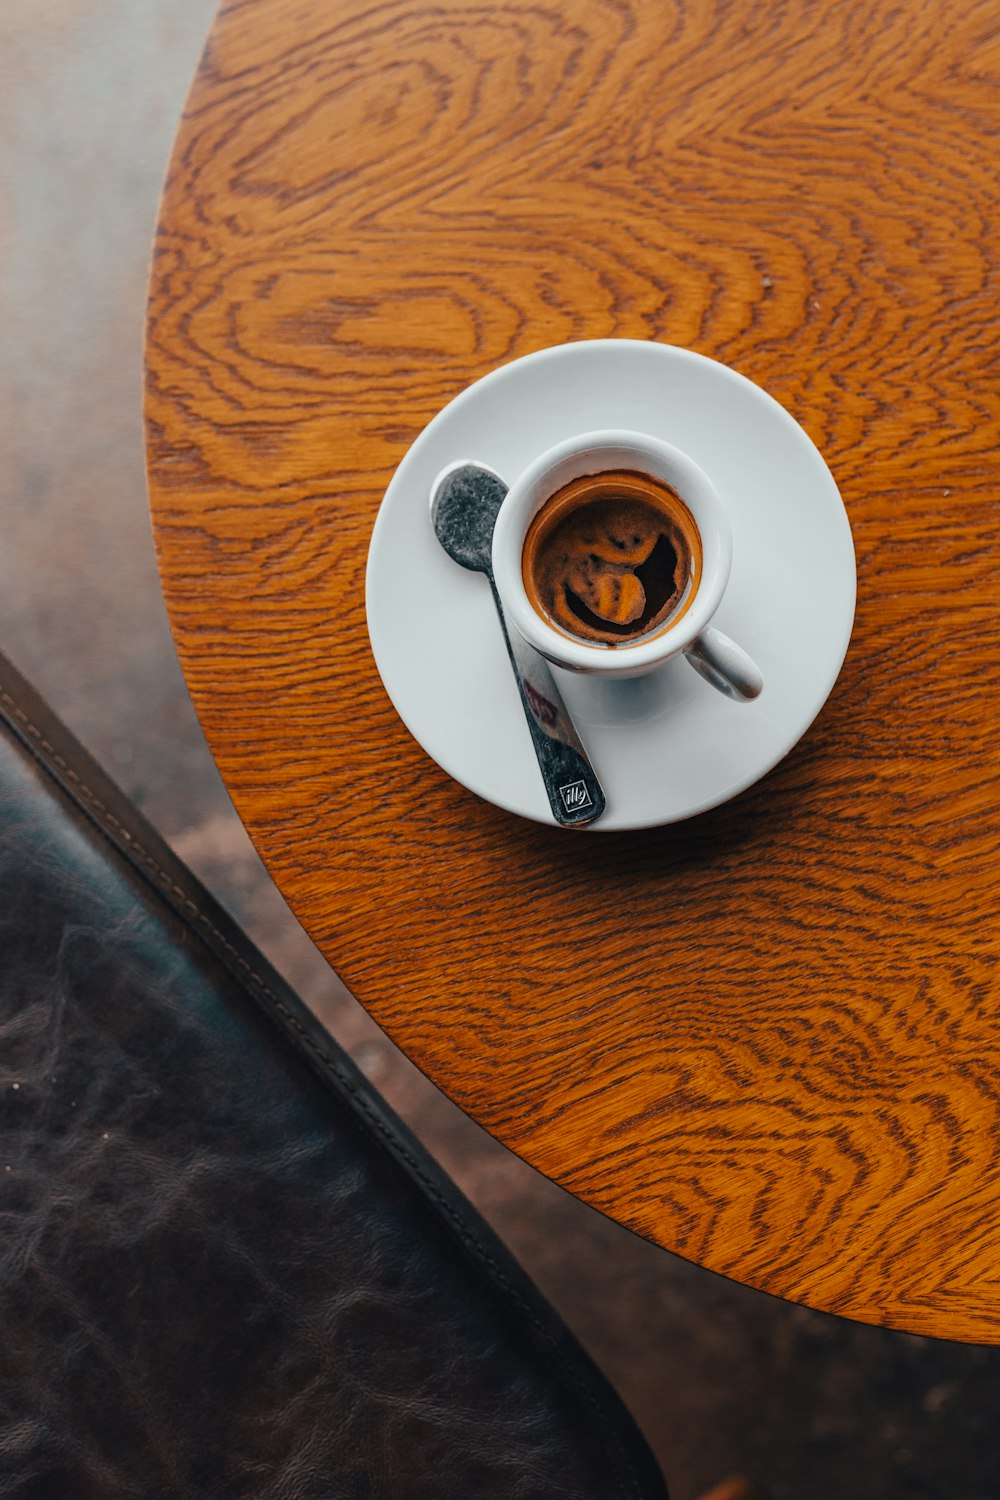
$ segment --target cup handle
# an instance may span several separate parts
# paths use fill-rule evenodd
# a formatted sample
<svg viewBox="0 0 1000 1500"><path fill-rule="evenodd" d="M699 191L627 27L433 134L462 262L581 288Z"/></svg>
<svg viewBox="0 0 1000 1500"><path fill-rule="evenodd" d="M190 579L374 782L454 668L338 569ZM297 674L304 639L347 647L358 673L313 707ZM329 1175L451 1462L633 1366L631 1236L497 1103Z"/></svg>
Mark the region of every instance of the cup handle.
<svg viewBox="0 0 1000 1500"><path fill-rule="evenodd" d="M684 653L691 666L710 684L725 695L735 700L748 701L758 697L763 687L763 677L758 667L749 655L729 637L709 625Z"/></svg>

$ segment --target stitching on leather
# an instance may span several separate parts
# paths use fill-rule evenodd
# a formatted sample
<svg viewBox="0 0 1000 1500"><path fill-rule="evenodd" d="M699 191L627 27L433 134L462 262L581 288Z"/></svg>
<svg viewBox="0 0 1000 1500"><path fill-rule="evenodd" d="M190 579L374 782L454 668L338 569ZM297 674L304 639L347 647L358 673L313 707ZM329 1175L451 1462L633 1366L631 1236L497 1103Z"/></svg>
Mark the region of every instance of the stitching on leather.
<svg viewBox="0 0 1000 1500"><path fill-rule="evenodd" d="M242 979L251 981L261 995L266 996L317 1060L353 1098L356 1105L362 1109L371 1126L402 1156L424 1189L452 1223L462 1240L488 1268L555 1355L559 1354L555 1341L452 1204L444 1198L407 1147L394 1135L330 1054L324 1051L297 1018L190 896L139 842L82 779L78 773L54 747L5 689L0 688L0 699L51 760L69 778L86 803L126 842L129 848L198 921L240 967ZM628 1454L615 1433L606 1432L624 1467L635 1496L643 1495ZM583 1382L571 1375L572 1383L605 1426L607 1418L602 1408ZM564 1379L567 1373L556 1357L555 1368Z"/></svg>

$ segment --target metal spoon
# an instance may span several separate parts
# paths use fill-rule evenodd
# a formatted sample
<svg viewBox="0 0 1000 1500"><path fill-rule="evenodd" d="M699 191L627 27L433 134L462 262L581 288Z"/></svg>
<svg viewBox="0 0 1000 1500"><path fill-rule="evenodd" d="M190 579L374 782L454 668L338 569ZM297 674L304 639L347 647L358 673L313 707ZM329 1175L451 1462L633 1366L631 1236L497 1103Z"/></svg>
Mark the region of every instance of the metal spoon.
<svg viewBox="0 0 1000 1500"><path fill-rule="evenodd" d="M446 468L435 480L430 497L431 519L439 542L452 559L465 568L484 573L488 578L553 817L561 826L582 826L596 820L605 809L605 796L546 661L515 631L508 631L492 570L492 539L496 516L509 488L495 472L481 465L461 461Z"/></svg>

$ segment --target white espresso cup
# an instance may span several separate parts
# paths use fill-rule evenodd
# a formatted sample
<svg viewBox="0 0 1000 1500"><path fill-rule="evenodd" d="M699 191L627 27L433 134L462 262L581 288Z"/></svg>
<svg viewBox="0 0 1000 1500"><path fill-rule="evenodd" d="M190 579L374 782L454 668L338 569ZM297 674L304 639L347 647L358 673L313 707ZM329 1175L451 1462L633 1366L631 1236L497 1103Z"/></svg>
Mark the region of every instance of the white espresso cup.
<svg viewBox="0 0 1000 1500"><path fill-rule="evenodd" d="M751 657L729 637L711 625L729 580L732 557L732 535L728 517L715 489L705 472L678 448L649 436L620 429L587 433L555 445L537 458L511 487L500 508L493 535L492 561L496 587L508 621L538 652L554 664L575 672L618 678L636 677L681 655L717 690L736 700L753 700L761 691L764 679ZM612 646L574 636L546 618L533 606L524 583L522 558L530 522L554 495L575 479L621 469L644 474L671 487L682 500L698 528L703 562L694 595L647 635Z"/></svg>

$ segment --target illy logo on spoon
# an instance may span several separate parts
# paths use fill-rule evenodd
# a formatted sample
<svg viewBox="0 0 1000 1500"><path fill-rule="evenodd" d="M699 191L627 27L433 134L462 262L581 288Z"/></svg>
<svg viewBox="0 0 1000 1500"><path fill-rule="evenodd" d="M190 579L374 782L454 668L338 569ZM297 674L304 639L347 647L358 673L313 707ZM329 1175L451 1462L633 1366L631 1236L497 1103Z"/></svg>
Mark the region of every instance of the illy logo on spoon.
<svg viewBox="0 0 1000 1500"><path fill-rule="evenodd" d="M582 809L592 805L592 800L586 785L584 781L581 780L559 787L559 791L565 810L570 812Z"/></svg>

